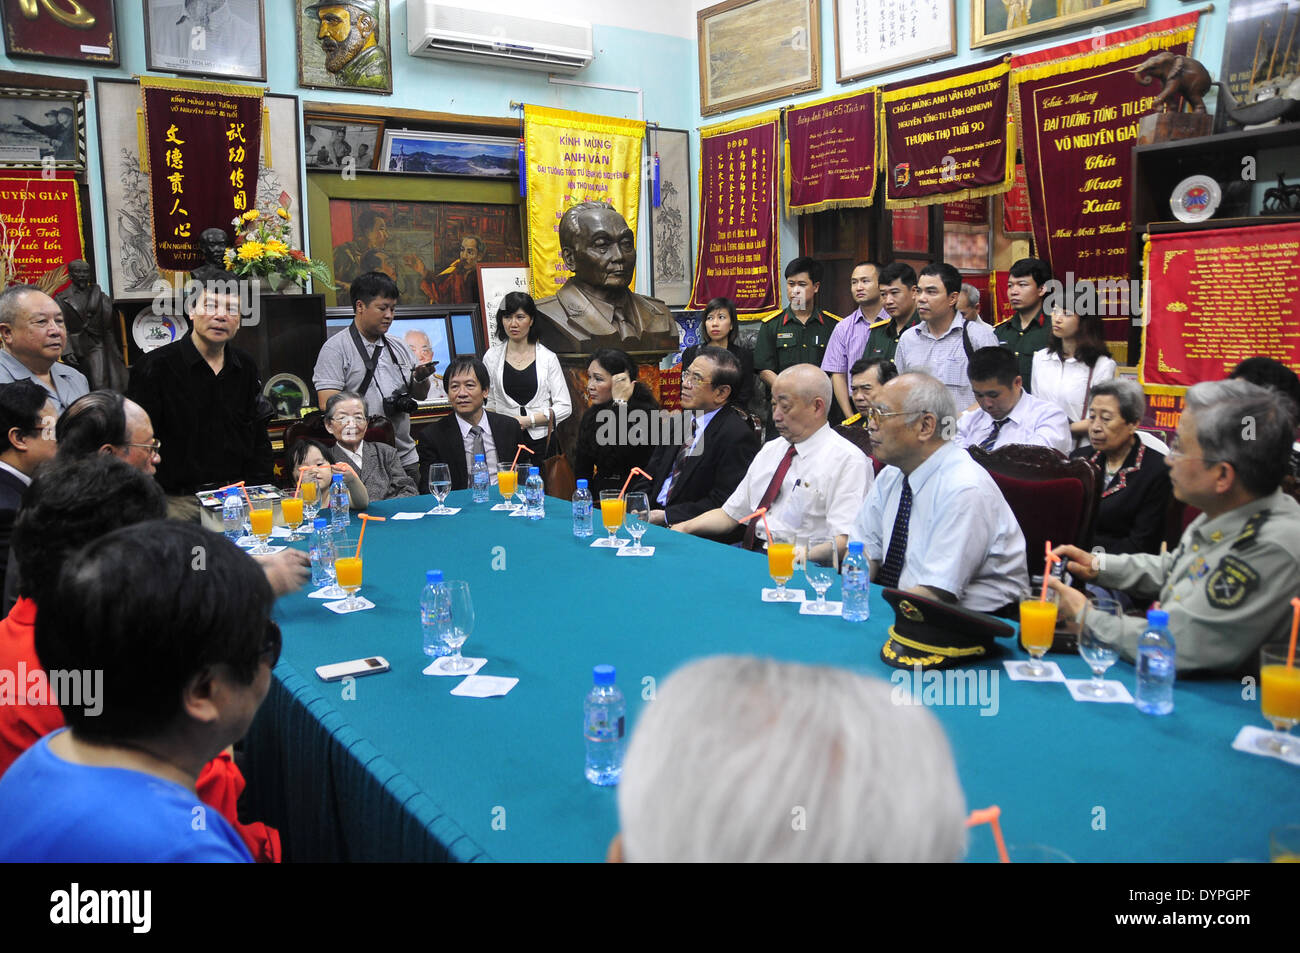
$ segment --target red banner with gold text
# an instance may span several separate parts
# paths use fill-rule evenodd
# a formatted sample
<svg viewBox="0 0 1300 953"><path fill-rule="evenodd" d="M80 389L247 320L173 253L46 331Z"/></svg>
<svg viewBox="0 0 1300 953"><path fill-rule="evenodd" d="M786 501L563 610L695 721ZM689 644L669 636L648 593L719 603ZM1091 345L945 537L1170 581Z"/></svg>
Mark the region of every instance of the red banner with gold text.
<svg viewBox="0 0 1300 953"><path fill-rule="evenodd" d="M1236 364L1250 356L1268 356L1293 369L1300 369L1300 223L1281 224L1151 236L1144 257L1144 275L1148 283L1140 382L1150 394L1180 394L1195 382L1224 379Z"/></svg>
<svg viewBox="0 0 1300 953"><path fill-rule="evenodd" d="M778 240L776 229L776 174L778 154L778 113L769 112L701 129L700 197L701 205L696 276L689 307L702 310L713 297L729 297L741 313L767 313L779 307L777 284Z"/></svg>
<svg viewBox="0 0 1300 953"><path fill-rule="evenodd" d="M877 91L873 89L789 108L786 113L785 201L788 214L801 214L834 208L869 206L874 199L877 176L876 154Z"/></svg>
<svg viewBox="0 0 1300 953"><path fill-rule="evenodd" d="M144 76L140 80L144 109L155 254L160 269L187 272L203 262L197 238L205 228L222 228L232 235L231 219L257 207L258 153L260 144L263 88Z"/></svg>
<svg viewBox="0 0 1300 953"><path fill-rule="evenodd" d="M12 283L34 283L51 269L83 257L82 219L77 182L69 172L66 178L12 175L0 177L0 216L5 244L14 243L13 264L16 271Z"/></svg>

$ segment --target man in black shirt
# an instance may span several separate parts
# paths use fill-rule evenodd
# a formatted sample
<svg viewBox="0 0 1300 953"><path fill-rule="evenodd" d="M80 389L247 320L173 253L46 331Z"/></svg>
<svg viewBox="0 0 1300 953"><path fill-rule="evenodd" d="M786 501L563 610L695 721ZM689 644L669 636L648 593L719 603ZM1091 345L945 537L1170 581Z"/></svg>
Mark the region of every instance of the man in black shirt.
<svg viewBox="0 0 1300 953"><path fill-rule="evenodd" d="M262 384L253 357L230 344L240 326L240 299L235 275L229 275L224 282L209 282L201 294L187 297L191 331L184 338L147 354L132 370L128 396L147 411L158 440L168 448L157 468L156 478L168 494L181 496L243 480L251 485L272 482L272 445L256 405Z"/></svg>

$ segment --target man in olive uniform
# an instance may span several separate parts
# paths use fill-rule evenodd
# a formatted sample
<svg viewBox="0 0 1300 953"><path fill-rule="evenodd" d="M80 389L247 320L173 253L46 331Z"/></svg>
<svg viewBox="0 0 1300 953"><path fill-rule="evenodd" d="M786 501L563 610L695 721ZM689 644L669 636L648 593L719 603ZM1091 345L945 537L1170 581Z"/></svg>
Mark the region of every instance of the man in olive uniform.
<svg viewBox="0 0 1300 953"><path fill-rule="evenodd" d="M305 7L304 13L308 16L315 15L319 23L317 37L325 54L325 67L340 87L388 90L389 84L387 55L379 41L376 7L378 0L324 0Z"/></svg>
<svg viewBox="0 0 1300 953"><path fill-rule="evenodd" d="M780 313L765 319L757 334L754 347L754 366L760 378L771 390L780 372L799 364L821 365L830 337L840 318L813 307L823 272L823 265L809 257L801 256L791 261L785 270L789 306ZM845 417L838 405L831 401L830 424L837 424ZM776 435L769 410L768 437Z"/></svg>
<svg viewBox="0 0 1300 953"><path fill-rule="evenodd" d="M1034 352L1047 346L1050 334L1050 320L1044 315L1043 301L1053 274L1046 262L1033 257L1017 260L1010 268L1007 293L1009 302L1016 311L1016 316L994 327L994 333L1001 345L1018 353L1024 390L1032 392L1031 376Z"/></svg>
<svg viewBox="0 0 1300 953"><path fill-rule="evenodd" d="M919 323L916 302L917 277L913 268L904 262L894 262L881 268L879 275L879 287L886 317L872 323L863 358L893 361L899 339L902 333Z"/></svg>
<svg viewBox="0 0 1300 953"><path fill-rule="evenodd" d="M1276 392L1237 379L1200 383L1190 388L1167 463L1175 497L1204 511L1185 529L1177 549L1165 555L1092 554L1074 546L1059 546L1055 552L1069 559L1067 568L1078 578L1146 597L1157 597L1170 616L1169 627L1176 644L1177 672L1196 671L1232 675L1256 669L1261 645L1284 638L1292 612L1290 600L1300 593L1300 504L1278 488L1285 471L1295 426L1290 404ZM1117 644L1126 659L1133 660L1145 622L1141 617L1104 618L1098 623L1102 637ZM1077 618L1085 605L1086 595L1053 579L1065 618Z"/></svg>

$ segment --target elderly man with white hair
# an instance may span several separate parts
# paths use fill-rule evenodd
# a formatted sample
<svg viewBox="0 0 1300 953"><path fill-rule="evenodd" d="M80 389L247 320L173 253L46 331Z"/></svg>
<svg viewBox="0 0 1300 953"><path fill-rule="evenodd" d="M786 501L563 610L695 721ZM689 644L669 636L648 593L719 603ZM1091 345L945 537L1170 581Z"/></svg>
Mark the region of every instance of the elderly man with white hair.
<svg viewBox="0 0 1300 953"><path fill-rule="evenodd" d="M723 505L671 527L676 531L717 538L733 533L740 525L739 521L760 508L767 508L766 525L801 536L835 538L841 555L845 549L854 517L874 477L866 455L828 425L828 410L832 397L832 384L824 371L812 364L797 364L779 373L772 388L773 421L779 435L762 446L736 489ZM750 521L744 540L747 549L760 549L766 542L766 529L762 518Z"/></svg>
<svg viewBox="0 0 1300 953"><path fill-rule="evenodd" d="M19 284L5 289L0 295L0 342L5 347L0 353L0 384L27 379L33 380L47 391L57 415L77 399L89 392L89 385L84 375L60 361L67 343L67 333L63 313L57 302L33 285Z"/></svg>
<svg viewBox="0 0 1300 953"><path fill-rule="evenodd" d="M692 662L669 676L643 714L630 741L618 792L620 832L610 846L609 859L633 862L953 862L962 859L966 846L965 801L947 740L937 719L922 706L894 705L889 684L841 669L740 656L720 656Z"/></svg>

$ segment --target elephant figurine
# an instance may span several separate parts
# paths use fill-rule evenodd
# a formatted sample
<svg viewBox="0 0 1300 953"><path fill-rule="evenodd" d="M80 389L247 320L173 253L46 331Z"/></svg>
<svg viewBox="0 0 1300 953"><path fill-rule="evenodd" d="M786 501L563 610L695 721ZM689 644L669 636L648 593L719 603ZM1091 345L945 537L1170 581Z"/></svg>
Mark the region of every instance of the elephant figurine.
<svg viewBox="0 0 1300 953"><path fill-rule="evenodd" d="M1159 78L1165 85L1152 104L1152 111L1169 112L1169 100L1175 95L1181 95L1194 112L1205 113L1206 109L1202 96L1214 85L1204 65L1193 58L1167 51L1161 51L1151 56L1133 71L1136 79L1144 85L1149 85L1153 78Z"/></svg>

